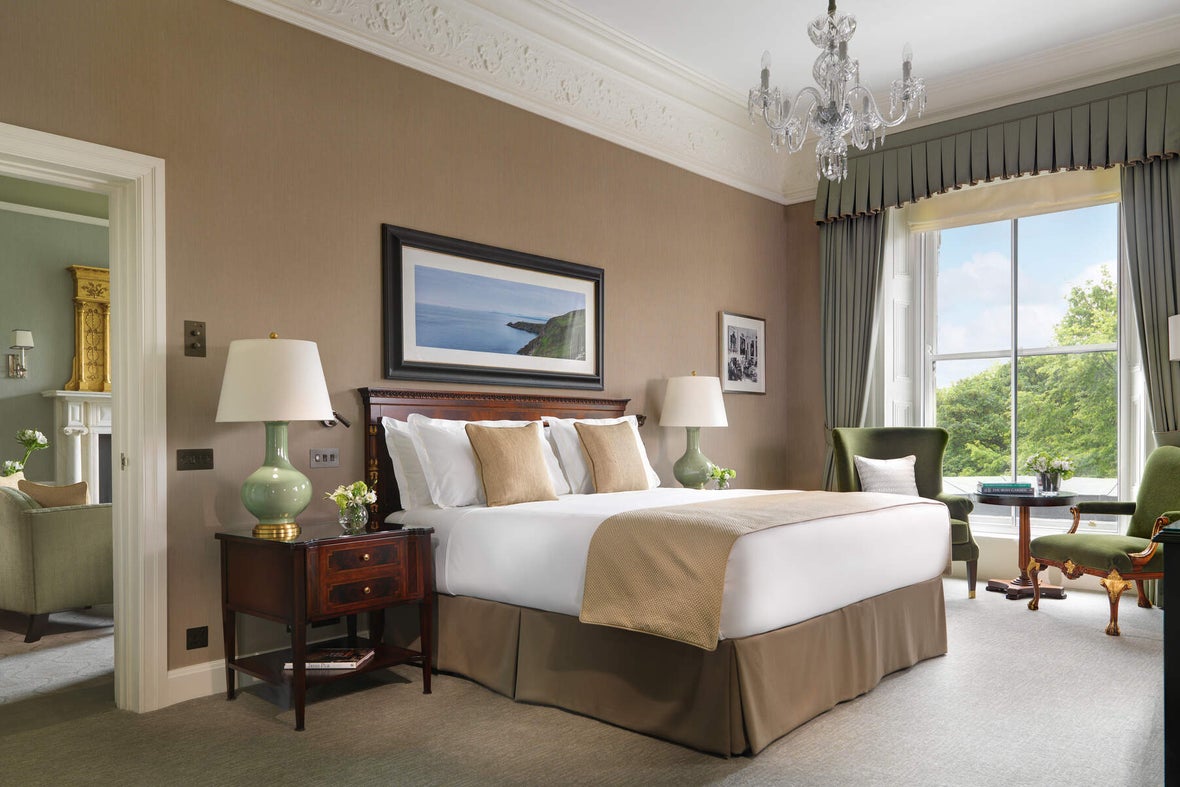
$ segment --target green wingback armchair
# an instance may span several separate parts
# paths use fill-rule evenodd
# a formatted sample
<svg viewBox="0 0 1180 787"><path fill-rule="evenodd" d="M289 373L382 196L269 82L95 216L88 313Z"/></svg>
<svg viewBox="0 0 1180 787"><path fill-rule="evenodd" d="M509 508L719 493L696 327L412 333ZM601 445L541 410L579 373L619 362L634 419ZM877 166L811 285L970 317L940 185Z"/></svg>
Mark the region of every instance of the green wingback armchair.
<svg viewBox="0 0 1180 787"><path fill-rule="evenodd" d="M1144 581L1163 578L1163 546L1150 541L1161 528L1180 519L1180 447L1162 446L1155 449L1148 458L1135 502L1082 501L1072 508L1073 524L1067 533L1042 536L1030 541L1029 574L1033 581L1034 594L1028 605L1032 611L1039 608L1039 572L1049 566L1057 566L1070 580L1085 574L1098 576L1109 597L1111 613L1105 634L1119 636L1118 605L1121 594L1136 582L1139 607L1149 608L1153 606L1145 593ZM1077 532L1082 514L1128 514L1131 518L1125 535Z"/></svg>
<svg viewBox="0 0 1180 787"><path fill-rule="evenodd" d="M966 561L969 597L974 599L977 576L979 548L970 531L968 515L973 510L973 502L965 496L944 493L942 466L949 435L946 430L938 427L885 427L881 428L833 428L833 443L837 491L848 492L862 490L854 461L855 456L886 460L915 455L915 480L920 497L937 500L947 505L951 523L951 560Z"/></svg>

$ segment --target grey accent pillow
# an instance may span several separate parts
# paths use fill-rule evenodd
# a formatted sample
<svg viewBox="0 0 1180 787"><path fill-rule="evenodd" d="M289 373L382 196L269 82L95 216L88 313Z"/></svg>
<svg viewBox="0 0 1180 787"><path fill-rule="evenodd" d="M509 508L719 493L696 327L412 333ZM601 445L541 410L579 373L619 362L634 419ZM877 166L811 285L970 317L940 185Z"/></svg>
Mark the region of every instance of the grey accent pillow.
<svg viewBox="0 0 1180 787"><path fill-rule="evenodd" d="M854 461L859 478L862 491L888 493L913 496L919 496L916 484L915 471L916 455L892 459L876 459L854 455Z"/></svg>

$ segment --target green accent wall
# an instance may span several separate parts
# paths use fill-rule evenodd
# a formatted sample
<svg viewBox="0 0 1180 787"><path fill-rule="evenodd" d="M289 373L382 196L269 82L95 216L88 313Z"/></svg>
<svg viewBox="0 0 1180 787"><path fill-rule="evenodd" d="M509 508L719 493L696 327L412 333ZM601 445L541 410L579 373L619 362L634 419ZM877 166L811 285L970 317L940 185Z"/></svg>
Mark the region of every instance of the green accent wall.
<svg viewBox="0 0 1180 787"><path fill-rule="evenodd" d="M38 481L54 481L54 454L59 438L53 434L53 403L42 396L42 391L61 389L71 376L74 351L73 281L67 267L76 264L108 268L108 228L104 226L0 210L0 321L0 353L6 356L12 329L20 328L32 331L36 348L25 352L29 375L22 379L7 377L7 357L0 368L0 459L20 459L24 451L14 440L17 429L36 428L50 437L50 448L31 455L25 476ZM0 201L12 201L4 197L0 183Z"/></svg>

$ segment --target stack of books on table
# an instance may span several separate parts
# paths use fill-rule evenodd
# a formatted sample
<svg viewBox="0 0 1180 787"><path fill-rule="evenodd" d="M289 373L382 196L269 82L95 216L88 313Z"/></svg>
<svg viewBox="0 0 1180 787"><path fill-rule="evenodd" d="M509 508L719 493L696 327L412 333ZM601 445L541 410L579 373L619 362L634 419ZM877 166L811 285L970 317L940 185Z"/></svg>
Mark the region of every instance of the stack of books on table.
<svg viewBox="0 0 1180 787"><path fill-rule="evenodd" d="M343 648L320 648L307 651L305 669L356 669L373 657L374 653L373 649ZM289 661L284 664L284 670L293 670L293 663Z"/></svg>
<svg viewBox="0 0 1180 787"><path fill-rule="evenodd" d="M984 494L1015 495L1035 495L1035 489L1031 483L1021 482L978 482L977 487L977 492Z"/></svg>

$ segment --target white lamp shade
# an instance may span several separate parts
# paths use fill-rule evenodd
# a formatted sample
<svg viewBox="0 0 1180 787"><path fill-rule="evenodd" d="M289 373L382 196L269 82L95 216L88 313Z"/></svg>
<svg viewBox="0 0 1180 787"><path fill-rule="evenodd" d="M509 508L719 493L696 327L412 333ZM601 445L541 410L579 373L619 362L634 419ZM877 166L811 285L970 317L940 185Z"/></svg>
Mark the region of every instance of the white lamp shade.
<svg viewBox="0 0 1180 787"><path fill-rule="evenodd" d="M724 427L728 425L719 378L698 376L669 377L660 421L660 425L666 427Z"/></svg>
<svg viewBox="0 0 1180 787"><path fill-rule="evenodd" d="M1180 315L1175 315L1170 317L1168 322L1169 328L1169 356L1171 361L1180 361Z"/></svg>
<svg viewBox="0 0 1180 787"><path fill-rule="evenodd" d="M32 334L30 330L17 329L12 331L10 349L31 349L35 347Z"/></svg>
<svg viewBox="0 0 1180 787"><path fill-rule="evenodd" d="M230 343L216 421L223 422L328 420L334 418L316 343L312 341L276 339L235 340Z"/></svg>

